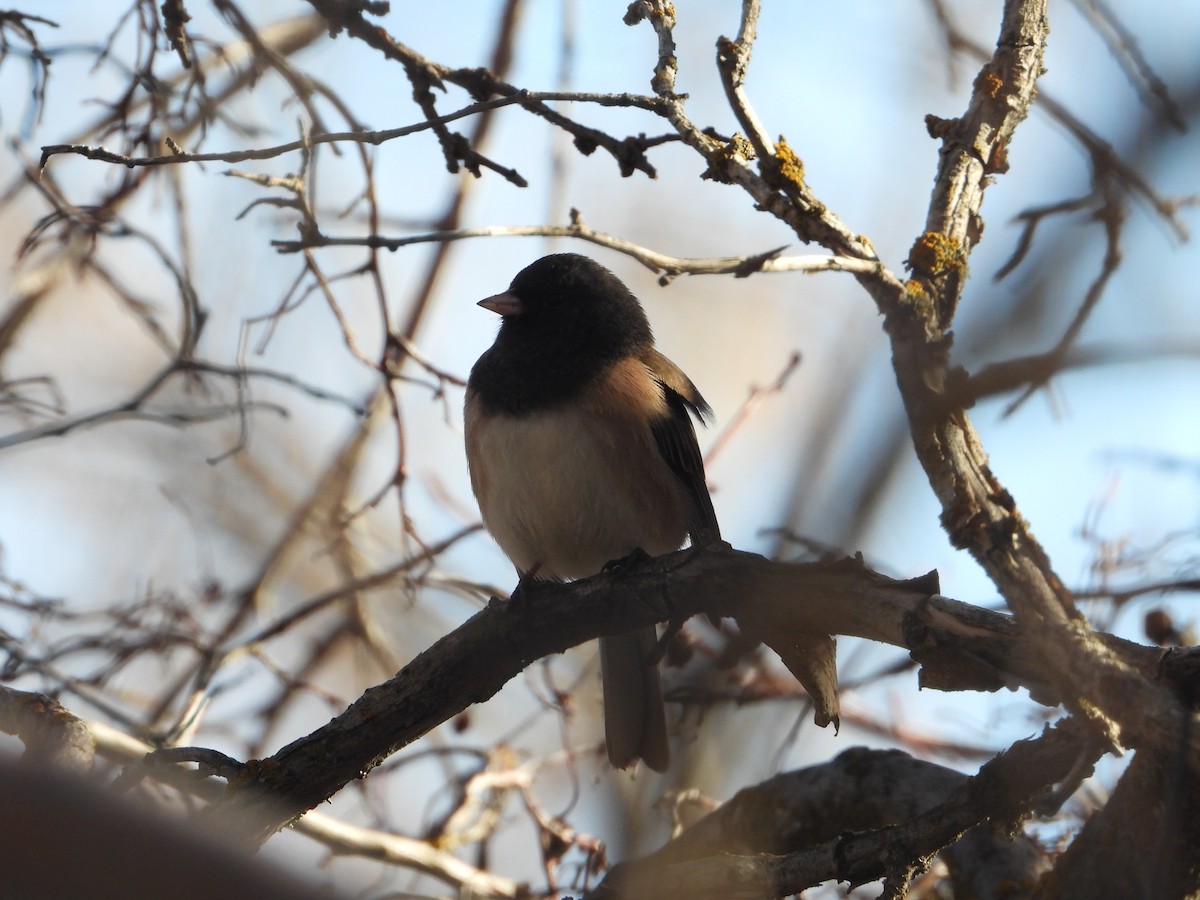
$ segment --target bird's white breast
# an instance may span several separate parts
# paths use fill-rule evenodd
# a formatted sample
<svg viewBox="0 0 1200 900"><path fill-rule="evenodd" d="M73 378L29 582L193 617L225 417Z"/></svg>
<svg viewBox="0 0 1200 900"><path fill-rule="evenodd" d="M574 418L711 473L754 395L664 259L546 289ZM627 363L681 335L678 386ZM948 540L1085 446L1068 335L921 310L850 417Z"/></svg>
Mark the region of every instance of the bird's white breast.
<svg viewBox="0 0 1200 900"><path fill-rule="evenodd" d="M687 494L680 480L662 459L644 413L646 406L585 397L580 404L519 415L481 415L477 400L467 399L466 424L472 482L486 526L500 546L522 573L535 569L540 577L575 578L597 573L607 562L627 556L638 548L654 556L679 548L687 536Z"/></svg>

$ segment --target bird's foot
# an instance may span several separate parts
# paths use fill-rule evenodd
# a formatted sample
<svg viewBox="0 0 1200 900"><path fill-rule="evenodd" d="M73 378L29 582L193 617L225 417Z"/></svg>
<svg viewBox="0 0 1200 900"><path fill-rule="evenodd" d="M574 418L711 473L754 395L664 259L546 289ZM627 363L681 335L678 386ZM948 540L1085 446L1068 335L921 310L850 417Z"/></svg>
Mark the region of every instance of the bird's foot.
<svg viewBox="0 0 1200 900"><path fill-rule="evenodd" d="M517 584L510 594L509 601L509 608L518 612L526 599L536 591L539 581L537 574L542 565L537 563L527 571L518 572L519 579Z"/></svg>
<svg viewBox="0 0 1200 900"><path fill-rule="evenodd" d="M653 559L650 555L640 548L635 548L630 554L624 557L610 561L602 567L601 572L607 574L622 575Z"/></svg>

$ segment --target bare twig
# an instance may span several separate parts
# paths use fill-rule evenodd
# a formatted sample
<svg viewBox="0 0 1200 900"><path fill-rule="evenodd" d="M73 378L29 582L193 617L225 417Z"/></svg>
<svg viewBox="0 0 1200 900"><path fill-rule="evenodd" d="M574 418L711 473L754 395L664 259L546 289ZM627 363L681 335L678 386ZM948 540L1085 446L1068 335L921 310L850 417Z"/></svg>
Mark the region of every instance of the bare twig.
<svg viewBox="0 0 1200 900"><path fill-rule="evenodd" d="M79 155L90 159L122 165L128 168L147 167L203 162L219 162L236 163L274 158L285 154L309 149L322 144L353 143L376 145L417 133L489 110L525 102L533 95L522 92L512 96L498 98L473 104L458 111L408 126L377 131L317 132L302 139L264 148L220 152L194 153L181 152L151 157L133 157L103 148L79 144L63 144L43 146L39 167L44 168L51 156L66 153ZM636 105L631 95L595 95L602 105ZM567 99L587 101L588 95L567 96L543 95L545 99ZM629 99L628 103L604 103L604 99Z"/></svg>
<svg viewBox="0 0 1200 900"><path fill-rule="evenodd" d="M546 225L528 226L488 226L433 232L396 238L373 235L340 238L321 235L298 241L275 240L271 244L283 254L317 247L360 246L392 250L423 243L441 243L479 237L519 236L564 237L576 238L626 254L663 275L663 283L679 275L708 275L731 274L741 278L757 272L797 272L814 273L836 271L869 274L877 273L883 264L875 260L832 255L778 256L782 248L746 256L703 259L670 256L608 233L593 230L575 213L572 224L559 226Z"/></svg>
<svg viewBox="0 0 1200 900"><path fill-rule="evenodd" d="M1098 273L1089 286L1084 298L1073 318L1055 346L1047 354L1053 359L1062 360L1073 346L1087 320L1098 304L1107 285L1121 263L1120 239L1124 220L1122 209L1116 198L1110 196L1105 204L1102 218L1105 230L1106 244L1105 254ZM1048 381L1035 377L1018 397L1005 408L1004 414L1009 416Z"/></svg>
<svg viewBox="0 0 1200 900"><path fill-rule="evenodd" d="M802 355L798 352L793 352L775 380L768 385L761 387L756 385L752 386L746 399L713 440L704 458L706 469L713 463L730 441L762 404L772 396L782 392L788 381L800 365Z"/></svg>
<svg viewBox="0 0 1200 900"><path fill-rule="evenodd" d="M292 829L320 843L336 854L344 856L360 856L431 875L447 884L464 888L481 897L516 898L527 896L523 885L471 865L427 842L381 830L366 828L345 822L323 812L311 811L293 824ZM103 722L89 722L89 727L95 738L97 752L106 758L125 763L137 763L147 754L155 751L155 747ZM143 769L141 775L162 780L210 801L217 800L221 790L216 783L196 778L177 768L160 765ZM196 748L190 748L183 753L196 752ZM164 759L160 750L156 757Z"/></svg>
<svg viewBox="0 0 1200 900"><path fill-rule="evenodd" d="M1157 107L1164 118L1180 133L1186 133L1187 127L1180 109L1172 97L1166 84L1153 70L1134 37L1108 4L1100 0L1072 0L1073 4L1085 15L1108 46L1114 58L1122 68L1130 82L1148 105Z"/></svg>
<svg viewBox="0 0 1200 900"><path fill-rule="evenodd" d="M724 37L718 39L717 62L729 104L760 159L774 157L776 149L757 114L752 107L744 88L744 81L757 31L757 22L760 11L760 0L743 0L741 24L737 38L732 41Z"/></svg>

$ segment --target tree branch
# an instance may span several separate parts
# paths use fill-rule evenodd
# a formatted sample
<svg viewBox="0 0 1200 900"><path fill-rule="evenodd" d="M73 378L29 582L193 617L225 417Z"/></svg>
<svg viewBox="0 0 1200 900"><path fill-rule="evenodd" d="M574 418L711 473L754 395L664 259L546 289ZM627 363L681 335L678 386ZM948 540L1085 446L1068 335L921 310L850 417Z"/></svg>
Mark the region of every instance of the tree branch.
<svg viewBox="0 0 1200 900"><path fill-rule="evenodd" d="M43 694L21 691L0 685L0 731L15 735L26 745L25 759L37 765L52 765L79 772L91 770L95 749L95 742L86 724L68 711L57 701Z"/></svg>
<svg viewBox="0 0 1200 900"><path fill-rule="evenodd" d="M1068 719L1034 739L1019 742L984 765L974 778L894 751L848 750L827 764L784 774L746 789L659 850L643 859L615 867L590 898L693 897L781 897L833 880L858 885L881 877L902 886L937 852L967 835L950 857L951 865L976 872L962 872L964 885L983 868L986 856L995 880L974 896L1015 897L1007 891L1016 883L1031 883L1046 865L1034 847L1015 845L999 834L1023 820L1046 791L1071 775L1082 760L1088 768L1102 752L1083 723Z"/></svg>
<svg viewBox="0 0 1200 900"><path fill-rule="evenodd" d="M267 147L230 151L192 153L179 150L168 155L135 157L109 150L105 147L82 144L56 144L42 146L38 169L44 168L51 157L67 153L131 168L151 167L208 162L236 163L274 158L289 153L306 151L318 145L346 143L378 145L406 136L437 128L448 123L507 106L518 105L528 107L555 101L592 103L600 106L656 109L662 105L659 99L632 94L609 94L574 92L535 92L515 89L511 94L475 103L451 113L436 116L414 124L391 129L333 132L321 131L297 140Z"/></svg>
<svg viewBox="0 0 1200 900"><path fill-rule="evenodd" d="M390 865L417 870L479 897L516 898L529 896L527 886L470 864L426 841L379 829L366 828L348 823L322 812L311 811L295 822L294 830L320 843L339 856L356 855L383 861ZM154 746L99 721L87 723L95 739L96 753L110 760L128 764L137 764L155 750ZM211 802L219 799L223 789L213 780L201 777L196 772L163 766L145 766L139 774L162 780L183 791Z"/></svg>
<svg viewBox="0 0 1200 900"><path fill-rule="evenodd" d="M568 584L530 582L510 601L493 603L421 654L391 680L369 690L336 719L263 761L252 761L213 812L228 827L258 843L389 756L473 704L487 700L532 661L591 639L670 619L678 622L695 613L734 617L743 631L766 641L795 672L795 655L813 637L846 633L909 648L922 667L922 684L943 689L991 690L1024 684L1043 704L1061 702L1045 661L1021 639L1011 618L937 596L935 576L909 581L890 580L849 559L833 564L787 564L718 544L681 551ZM1164 651L1105 637L1123 661L1153 678Z"/></svg>
<svg viewBox="0 0 1200 900"><path fill-rule="evenodd" d="M942 508L942 522L954 545L969 550L992 579L1016 615L1029 649L1045 658L1045 674L1058 682L1057 691L1069 707L1104 722L1114 740L1161 748L1184 745L1188 714L1177 700L1109 650L1082 622L1071 598L1008 492L991 471L979 436L966 413L945 403L961 375L949 367L950 322L957 304L968 252L980 235L979 211L989 167L1027 112L1042 65L1041 56L1048 27L1044 0L1008 0L996 52L975 80L973 98L965 116L939 132L946 141L927 225L930 230L918 241L910 260L914 273L899 303L884 302L885 326L892 341L894 369L907 412L916 452ZM1186 757L1194 772L1200 759L1190 745Z"/></svg>
<svg viewBox="0 0 1200 900"><path fill-rule="evenodd" d="M407 246L425 243L440 243L482 237L517 236L565 237L576 238L626 254L663 276L659 281L664 284L680 274L697 275L732 274L740 278L758 272L785 272L798 271L808 273L839 271L865 274L877 271L881 265L878 261L831 255L780 256L783 247L746 256L709 258L687 258L672 256L640 245L608 233L596 231L585 224L574 209L570 225L505 226L501 225L432 232L396 238L373 235L357 237L333 237L316 234L297 240L275 240L271 243L280 253L292 253L315 247L356 246L394 250Z"/></svg>

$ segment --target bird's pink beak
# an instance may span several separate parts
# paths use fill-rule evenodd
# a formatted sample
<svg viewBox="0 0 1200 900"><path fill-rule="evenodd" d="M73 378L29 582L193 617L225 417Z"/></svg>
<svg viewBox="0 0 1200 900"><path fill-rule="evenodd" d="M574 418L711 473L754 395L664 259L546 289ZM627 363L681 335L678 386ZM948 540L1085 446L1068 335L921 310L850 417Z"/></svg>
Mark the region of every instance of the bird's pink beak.
<svg viewBox="0 0 1200 900"><path fill-rule="evenodd" d="M478 302L478 305L504 317L521 315L525 309L519 297L509 292L504 292L484 299Z"/></svg>

